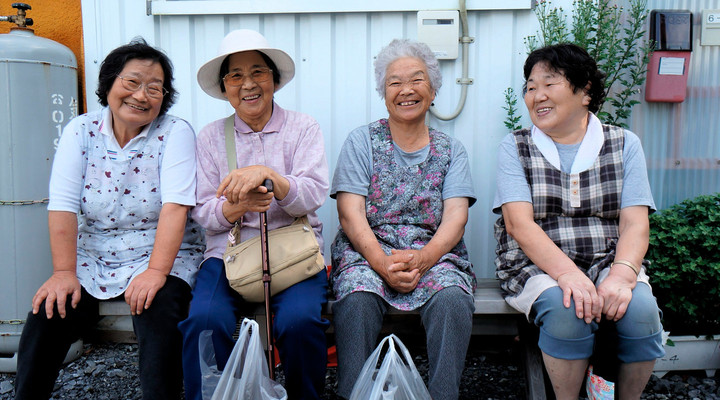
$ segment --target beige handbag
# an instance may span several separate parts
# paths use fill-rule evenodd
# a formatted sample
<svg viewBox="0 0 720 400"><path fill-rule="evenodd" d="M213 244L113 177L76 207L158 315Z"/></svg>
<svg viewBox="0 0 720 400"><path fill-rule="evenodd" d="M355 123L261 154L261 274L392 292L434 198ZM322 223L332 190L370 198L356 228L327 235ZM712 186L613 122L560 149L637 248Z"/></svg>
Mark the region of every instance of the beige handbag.
<svg viewBox="0 0 720 400"><path fill-rule="evenodd" d="M297 219L293 224L269 231L268 243L270 270L272 278L271 295L278 293L296 283L311 277L325 268L323 258L313 231L306 216ZM229 242L223 257L225 265L226 275L231 287L250 302L262 302L264 298L262 275L261 244L260 236L249 239L236 245ZM239 227L236 225L230 233L239 238Z"/></svg>
<svg viewBox="0 0 720 400"><path fill-rule="evenodd" d="M295 284L313 276L325 268L324 261L319 245L306 215L295 220L291 225L271 230L268 236L268 247L270 271L272 277L271 296ZM247 301L260 302L264 301L262 274L261 241L258 236L236 244L235 240L240 237L240 227L237 223L229 233L229 240L223 257L226 275L231 287ZM229 171L236 169L236 156L233 130L234 114L225 120L225 137Z"/></svg>

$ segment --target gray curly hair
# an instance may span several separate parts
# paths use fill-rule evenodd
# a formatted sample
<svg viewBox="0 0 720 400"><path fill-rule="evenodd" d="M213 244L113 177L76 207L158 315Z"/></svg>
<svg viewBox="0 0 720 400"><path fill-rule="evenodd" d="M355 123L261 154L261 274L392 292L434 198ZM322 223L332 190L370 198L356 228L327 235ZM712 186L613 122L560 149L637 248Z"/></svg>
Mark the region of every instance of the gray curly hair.
<svg viewBox="0 0 720 400"><path fill-rule="evenodd" d="M378 53L374 64L376 83L376 89L381 98L385 99L385 81L387 69L389 65L398 59L406 57L412 57L423 61L428 71L430 87L437 93L442 84L442 76L440 70L438 61L427 44L407 39L394 39Z"/></svg>

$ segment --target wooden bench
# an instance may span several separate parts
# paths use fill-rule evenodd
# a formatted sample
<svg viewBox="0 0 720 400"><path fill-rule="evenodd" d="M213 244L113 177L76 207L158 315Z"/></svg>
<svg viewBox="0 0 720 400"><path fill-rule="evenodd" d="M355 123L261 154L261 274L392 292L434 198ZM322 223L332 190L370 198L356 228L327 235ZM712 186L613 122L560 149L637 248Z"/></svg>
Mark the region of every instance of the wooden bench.
<svg viewBox="0 0 720 400"><path fill-rule="evenodd" d="M478 279L478 286L474 294L475 307L472 332L473 335L502 335L519 336L522 344L526 383L526 398L530 400L547 400L543 365L541 354L538 348L536 335L524 315L509 306L503 299L498 280L490 278ZM128 305L122 301L102 301L100 305L100 314L103 318L98 325L97 330L102 339L118 342L136 342L133 330ZM419 328L419 313L412 311L402 311L391 308L386 315L383 325L383 333L395 332L400 333L405 332L416 333ZM252 315L262 327L265 323L264 305L259 305ZM323 311L323 316L332 320L332 302L328 302ZM261 332L266 343L264 328ZM332 324L328 333L333 333Z"/></svg>

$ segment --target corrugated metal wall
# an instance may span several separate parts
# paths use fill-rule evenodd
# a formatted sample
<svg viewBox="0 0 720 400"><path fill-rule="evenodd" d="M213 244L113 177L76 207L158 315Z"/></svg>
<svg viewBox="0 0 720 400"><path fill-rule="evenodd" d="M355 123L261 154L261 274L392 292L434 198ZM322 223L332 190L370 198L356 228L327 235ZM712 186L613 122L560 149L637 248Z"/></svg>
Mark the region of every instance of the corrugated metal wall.
<svg viewBox="0 0 720 400"><path fill-rule="evenodd" d="M296 61L296 78L276 95L277 102L284 107L307 113L316 118L323 129L330 169L334 170L340 149L348 132L358 126L387 115L384 104L375 91L372 64L374 55L393 38L417 38L416 12L263 14L243 15L176 15L146 16L146 2L114 0L83 0L87 87L95 88L99 64L109 51L141 34L149 43L163 48L174 62L180 99L170 112L190 121L197 131L208 122L233 113L228 103L213 99L200 90L195 79L196 69L215 54L220 39L231 30L241 28L257 29L264 34L272 44L287 51ZM491 228L497 217L490 212L495 184L496 146L507 132L504 127L503 92L509 86L519 92L522 86L522 67L526 54L523 38L536 32L537 22L531 10L468 11L469 31L475 42L469 46L469 76L476 82L469 89L465 109L455 121L445 122L431 119L431 125L461 140L469 152L478 201L471 209L465 238L478 277L494 276L493 262L495 243ZM699 57L700 51L693 53L693 75L703 68L707 76L690 78L696 86L714 76L714 111L710 112L707 101L689 100L682 106L646 105L633 115L632 127L643 139L652 162L672 153L674 140L667 140L685 120L699 120L687 112L713 113L714 125L704 123L703 144L691 148L706 151L703 156L719 158L720 134L718 127L717 73L711 74L710 68L718 69L717 47L713 56ZM695 189L718 191L717 164L713 170L715 178L707 178L703 186L688 179L689 173L673 182L684 182L687 187L670 184L657 168L651 170L653 189L659 205L668 205ZM444 83L435 102L441 113L450 113L457 105L460 89L454 80L460 76L462 64L458 61L441 61ZM319 212L325 225L326 242L330 242L337 229L336 201L329 199ZM92 89L88 89L88 109L97 107ZM552 2L568 11L573 8L570 0ZM697 156L683 146L682 157ZM681 140L693 135L678 133ZM667 200L665 191L677 196ZM668 112L679 107L689 111ZM527 115L521 102L521 114Z"/></svg>
<svg viewBox="0 0 720 400"><path fill-rule="evenodd" d="M683 103L648 103L644 101L633 110L631 129L641 137L648 164L648 173L656 204L661 209L698 195L720 192L720 46L700 46L700 38L702 9L720 9L720 0L648 0L648 9L682 9L691 11L693 15L693 49L690 62L687 96Z"/></svg>

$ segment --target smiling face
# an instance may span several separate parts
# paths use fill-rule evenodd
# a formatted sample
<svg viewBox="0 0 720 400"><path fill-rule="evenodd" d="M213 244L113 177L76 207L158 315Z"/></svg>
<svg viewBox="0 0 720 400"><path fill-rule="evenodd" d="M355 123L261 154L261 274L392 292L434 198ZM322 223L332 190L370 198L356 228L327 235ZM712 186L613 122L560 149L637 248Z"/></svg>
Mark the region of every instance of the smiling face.
<svg viewBox="0 0 720 400"><path fill-rule="evenodd" d="M247 77L243 81L241 86L226 86L225 96L236 111L236 114L256 132L261 130L269 120L272 114L275 85L272 78L262 82L256 82L249 77L253 69L268 66L258 51L245 51L230 55L228 59L229 73L238 72Z"/></svg>
<svg viewBox="0 0 720 400"><path fill-rule="evenodd" d="M161 109L163 98L152 98L148 96L144 86L134 92L124 88L120 78L116 78L107 95L107 102L113 116L113 128L116 133L128 132L136 136L148 124L158 117ZM157 82L162 88L164 77L163 69L160 64L152 60L130 59L118 75L127 78L131 78L146 85Z"/></svg>
<svg viewBox="0 0 720 400"><path fill-rule="evenodd" d="M385 85L385 101L390 120L400 123L424 123L425 115L433 101L435 97L435 92L430 85L427 69L423 61L413 57L405 57L396 60L387 67Z"/></svg>
<svg viewBox="0 0 720 400"><path fill-rule="evenodd" d="M524 99L532 121L534 125L556 141L562 143L577 143L582 139L587 127L589 97L584 90L573 91L573 87L562 73L548 68L547 63L541 62L534 65L527 80L527 90Z"/></svg>

